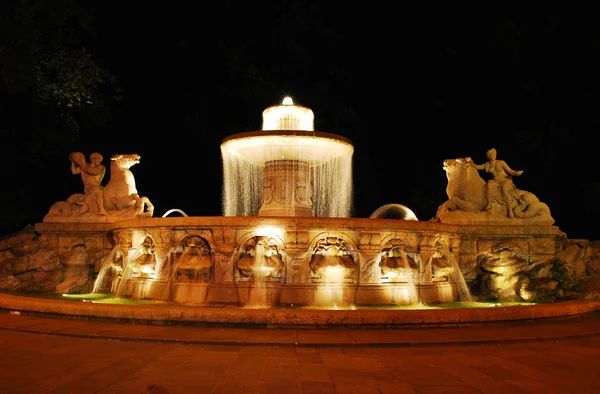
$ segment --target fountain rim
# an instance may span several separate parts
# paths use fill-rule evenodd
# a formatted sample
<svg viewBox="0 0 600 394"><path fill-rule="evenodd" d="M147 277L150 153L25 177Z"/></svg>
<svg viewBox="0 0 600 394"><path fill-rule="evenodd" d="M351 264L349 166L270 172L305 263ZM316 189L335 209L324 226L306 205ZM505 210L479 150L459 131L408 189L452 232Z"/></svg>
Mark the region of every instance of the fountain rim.
<svg viewBox="0 0 600 394"><path fill-rule="evenodd" d="M309 111L313 112L312 111L312 109L304 105L301 105L293 103L294 104L279 104L273 105L268 107L263 110L263 113L268 112L273 109L278 108L285 107L290 108L294 108Z"/></svg>
<svg viewBox="0 0 600 394"><path fill-rule="evenodd" d="M278 136L301 137L310 137L322 139L328 139L349 145L354 148L354 146L351 140L338 134L316 131L294 130L262 130L256 131L244 132L233 134L225 138L221 141L221 146L230 141L239 140L249 138Z"/></svg>
<svg viewBox="0 0 600 394"><path fill-rule="evenodd" d="M499 307L433 309L383 310L340 310L328 309L324 310L273 308L246 308L235 306L219 307L205 307L197 305L142 305L108 304L83 302L79 303L65 300L40 298L25 294L12 294L0 292L0 309L25 313L96 319L102 321L125 321L138 323L167 324L171 325L202 324L219 326L226 324L236 327L294 328L328 328L336 327L369 329L388 328L437 328L445 326L484 324L501 324L530 322L534 320L541 321L558 318L574 317L600 310L600 301L592 300L573 300L544 304L522 305Z"/></svg>

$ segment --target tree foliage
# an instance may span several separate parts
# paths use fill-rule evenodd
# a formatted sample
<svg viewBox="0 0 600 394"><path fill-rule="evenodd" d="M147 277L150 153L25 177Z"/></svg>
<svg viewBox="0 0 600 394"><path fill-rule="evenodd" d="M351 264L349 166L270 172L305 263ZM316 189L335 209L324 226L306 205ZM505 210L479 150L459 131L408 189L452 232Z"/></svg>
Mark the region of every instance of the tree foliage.
<svg viewBox="0 0 600 394"><path fill-rule="evenodd" d="M29 101L30 105L51 109L65 120L63 126L70 127L72 132L77 132L76 112L90 106L101 105L103 99L100 89L103 85L116 83L110 74L86 48L86 43L93 43L92 11L79 6L74 0L65 0L53 2L37 2L22 0L4 0L0 9L0 92L4 98L10 97ZM4 108L8 105L3 103Z"/></svg>
<svg viewBox="0 0 600 394"><path fill-rule="evenodd" d="M70 146L80 139L80 124L92 128L108 127L108 102L118 94L118 86L108 70L97 59L93 52L94 37L92 11L81 6L74 0L64 0L48 2L21 0L1 0L0 5L0 119L0 134L4 140L0 147L0 174L7 186L0 197L0 221L4 223L0 232L20 229L38 214L39 207L34 207L35 195L44 184L45 179L37 180L30 186L25 186L19 178L31 174L43 174L46 166L58 157L65 157ZM92 51L88 50L87 44L92 45ZM26 189L37 186L36 191Z"/></svg>

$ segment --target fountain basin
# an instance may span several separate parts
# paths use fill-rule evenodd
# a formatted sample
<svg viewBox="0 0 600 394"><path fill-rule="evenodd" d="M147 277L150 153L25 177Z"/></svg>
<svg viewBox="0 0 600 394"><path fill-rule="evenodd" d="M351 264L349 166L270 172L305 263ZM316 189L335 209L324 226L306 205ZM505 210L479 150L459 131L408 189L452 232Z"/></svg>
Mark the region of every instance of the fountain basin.
<svg viewBox="0 0 600 394"><path fill-rule="evenodd" d="M368 329L373 328L433 328L449 326L461 326L477 324L488 324L501 325L536 320L569 318L600 310L600 301L569 301L546 304L506 306L495 306L467 308L389 309L333 310L307 309L264 309L217 307L191 307L167 304L141 305L126 305L68 301L0 293L0 309L19 313L39 314L106 321L115 321L147 324L252 327L275 328L335 328L339 327Z"/></svg>
<svg viewBox="0 0 600 394"><path fill-rule="evenodd" d="M352 142L343 136L331 133L316 131L288 130L261 130L234 134L225 138L221 144L221 152L226 155L240 157L252 164L264 167L266 162L277 160L291 160L309 162L313 166L318 166L337 157L351 156L354 150Z"/></svg>
<svg viewBox="0 0 600 394"><path fill-rule="evenodd" d="M106 223L80 225L76 223L40 223L35 226L53 252L64 256L70 245L76 252L84 229L88 244L102 245L103 256L114 256L115 247L130 259L138 259L139 248L154 253L156 271L148 275L125 274L119 278L118 296L204 306L213 306L281 308L293 306L351 307L390 306L457 301L469 301L469 286L476 276L478 258L497 243L509 240L528 252L527 259L534 261L553 258L561 234L555 226L490 226L458 225L395 219L287 217L184 217L142 218ZM382 275L381 255L400 247L406 259L405 267L410 268L408 280L398 281ZM331 257L339 261L352 261L356 268L337 282L330 281L311 268L314 261L321 261ZM202 244L201 259L204 274L198 279L176 274L179 261L185 261L185 268L189 270L186 247ZM456 268L454 274L446 277L431 275L431 262L443 255ZM246 258L253 258L265 265L253 270L239 263ZM115 265L114 262L104 260L97 263L96 271L103 271L99 266ZM77 268L82 258L71 258ZM107 289L115 288L114 284L96 287ZM256 273L265 271L264 278Z"/></svg>

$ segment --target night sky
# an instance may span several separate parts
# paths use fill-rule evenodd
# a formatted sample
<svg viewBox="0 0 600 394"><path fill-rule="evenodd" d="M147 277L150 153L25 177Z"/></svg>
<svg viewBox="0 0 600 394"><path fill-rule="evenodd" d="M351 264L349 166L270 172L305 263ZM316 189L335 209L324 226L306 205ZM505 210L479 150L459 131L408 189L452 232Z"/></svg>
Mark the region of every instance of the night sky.
<svg viewBox="0 0 600 394"><path fill-rule="evenodd" d="M600 176L594 167L598 154L595 137L600 126L600 25L593 10L538 7L534 10L467 6L404 8L393 2L283 1L225 1L206 5L202 2L143 3L143 7L129 9L115 2L95 2L97 38L90 41L87 48L109 68L123 88L123 99L114 110L112 125L105 129L81 127L79 142L65 147L65 155L47 163L47 172L40 186L47 191L37 198L38 212L32 212L32 220L41 222L51 204L83 190L80 177L71 174L67 151L101 152L108 167L112 154L139 153L142 162L133 168L139 193L154 202L156 217L173 208L183 209L189 216L217 216L221 214L221 140L234 133L261 130L263 110L290 95L296 103L313 109L316 131L340 134L354 143L354 217L367 217L383 204L400 203L412 209L420 220L430 220L446 199L447 178L441 164L447 159L470 156L477 164L485 162L487 149L496 147L499 158L524 174L514 180L517 188L529 191L549 205L556 224L570 238L600 239Z"/></svg>

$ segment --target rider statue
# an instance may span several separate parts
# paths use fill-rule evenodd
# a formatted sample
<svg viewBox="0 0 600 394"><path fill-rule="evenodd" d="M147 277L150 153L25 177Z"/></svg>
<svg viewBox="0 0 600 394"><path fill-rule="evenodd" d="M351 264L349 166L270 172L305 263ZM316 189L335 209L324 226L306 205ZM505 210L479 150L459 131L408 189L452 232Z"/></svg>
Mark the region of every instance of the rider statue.
<svg viewBox="0 0 600 394"><path fill-rule="evenodd" d="M85 195L90 196L94 199L99 215L108 215L109 213L106 209L104 203L104 194L103 187L101 184L106 172L106 167L101 164L103 157L100 153L95 152L90 155L90 162L88 163L82 153L78 152L73 152L69 155L71 162L71 170L72 174L81 174L82 181L84 185L84 191Z"/></svg>
<svg viewBox="0 0 600 394"><path fill-rule="evenodd" d="M465 158L466 162L477 170L482 170L491 175L491 179L487 181L486 188L486 192L487 204L484 209L486 211L491 211L492 208L493 196L499 192L504 204L507 208L508 217L511 218L514 216L511 192L516 189L511 177L522 175L523 171L516 171L510 168L505 161L496 159L497 155L496 149L492 148L487 151L487 155L488 161L479 165L475 164L470 157Z"/></svg>

